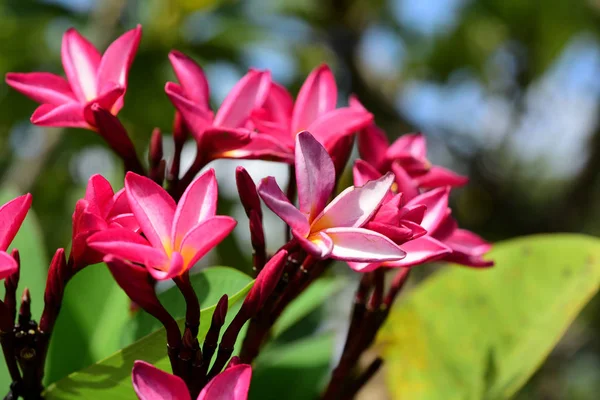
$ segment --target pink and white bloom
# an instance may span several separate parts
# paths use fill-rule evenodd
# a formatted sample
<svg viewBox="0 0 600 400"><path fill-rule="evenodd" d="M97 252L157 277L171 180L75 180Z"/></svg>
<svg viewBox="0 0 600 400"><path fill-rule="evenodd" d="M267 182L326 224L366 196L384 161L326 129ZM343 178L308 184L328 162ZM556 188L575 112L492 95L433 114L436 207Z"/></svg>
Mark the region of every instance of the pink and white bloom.
<svg viewBox="0 0 600 400"><path fill-rule="evenodd" d="M213 159L219 153L238 148L249 142L251 132L248 121L252 111L261 107L267 96L271 80L270 73L266 71L250 70L233 88L223 102L216 114L211 111L209 101L209 84L201 67L189 57L177 51L170 51L169 58L179 83L168 82L165 87L165 91L173 104L179 112L198 143L200 149L208 154L213 154Z"/></svg>
<svg viewBox="0 0 600 400"><path fill-rule="evenodd" d="M125 180L125 192L131 209L145 237L125 228L117 228L105 230L92 235L88 240L88 245L99 252L144 265L155 279L162 280L173 278L188 270L211 249L223 240L235 228L236 222L232 217L216 215L218 192L214 169L209 169L194 180L188 187L177 204L163 188L150 179L131 172L127 173Z"/></svg>
<svg viewBox="0 0 600 400"><path fill-rule="evenodd" d="M258 133L253 135L252 142L243 148L233 152L236 158L255 158L280 160L292 163L294 159L295 138L297 133L305 130L310 132L330 153L338 141L367 126L372 120L374 116L365 110L348 107L337 108L337 86L332 72L327 65L321 65L313 70L300 89L295 102L291 96L284 87L276 83L272 83L266 100L261 109L254 112L252 118Z"/></svg>
<svg viewBox="0 0 600 400"><path fill-rule="evenodd" d="M185 383L181 378L163 371L146 362L138 360L134 364L132 372L132 379L135 392L140 400L192 400ZM226 369L211 380L198 395L197 400L247 400L252 374L251 366L247 364L237 364Z"/></svg>
<svg viewBox="0 0 600 400"><path fill-rule="evenodd" d="M442 167L433 165L426 157L427 151L426 139L421 133L407 134L403 135L390 145L386 133L373 122L358 133L358 147L361 158L370 164L383 174L391 170L396 176L397 184L401 186L401 190L407 197L413 197L417 195L420 189L428 189L446 186L461 186L467 183L468 179ZM355 97L350 97L350 104L353 109L366 111L362 105Z"/></svg>
<svg viewBox="0 0 600 400"><path fill-rule="evenodd" d="M7 251L7 250L17 233L22 224L31 205L32 197L30 193L20 196L6 203L0 207L0 279L4 279L17 271L18 267L17 263Z"/></svg>
<svg viewBox="0 0 600 400"><path fill-rule="evenodd" d="M378 180L370 182L359 188L349 187L328 204L335 184L335 171L333 163L325 148L308 132L301 132L296 136L295 155L295 164L299 204L299 210L288 200L272 177L264 178L257 189L266 205L290 226L293 235L307 252L320 259L329 258L350 261L369 262L399 260L405 256L405 252L389 238L377 232L363 228L383 201L393 181L393 175L389 174Z"/></svg>
<svg viewBox="0 0 600 400"><path fill-rule="evenodd" d="M365 227L378 231L389 237L394 237L393 233L402 240L401 234L410 228L415 235L401 244L401 248L406 251L407 256L402 260L379 263L356 263L350 265L353 269L363 272L371 271L381 266L388 267L410 267L439 259L464 265L478 267L492 266L493 262L481 258L492 248L490 244L474 233L463 229L459 229L456 222L451 215L451 210L448 206L450 187L446 186L416 195L403 205L404 192L395 195L390 191L385 201L373 218ZM362 160L358 160L353 168L354 182L356 186L375 179L379 179L381 174L370 165ZM418 232L415 223L421 228L422 232Z"/></svg>
<svg viewBox="0 0 600 400"><path fill-rule="evenodd" d="M108 180L97 173L89 179L84 198L77 201L72 219L73 221L71 257L74 261L76 269L101 262L104 255L87 246L87 239L94 233L111 228L125 228L135 232L139 231L139 226L129 206L124 188L115 194Z"/></svg>
<svg viewBox="0 0 600 400"><path fill-rule="evenodd" d="M102 56L94 45L72 28L66 31L63 37L61 53L62 62L67 78L44 72L20 73L7 73L6 78L7 84L40 104L31 117L31 122L36 125L62 127L77 127L95 130L96 125L90 107L96 103L116 116L123 105L123 100L127 87L128 72L132 63L141 38L141 25L127 32L109 46Z"/></svg>

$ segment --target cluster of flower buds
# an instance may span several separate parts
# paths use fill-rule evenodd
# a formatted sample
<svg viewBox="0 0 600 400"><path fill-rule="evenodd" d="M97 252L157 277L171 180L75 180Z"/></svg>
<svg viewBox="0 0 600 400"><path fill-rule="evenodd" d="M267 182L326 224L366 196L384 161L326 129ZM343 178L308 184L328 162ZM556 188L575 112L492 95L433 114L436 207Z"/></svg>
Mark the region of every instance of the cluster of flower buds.
<svg viewBox="0 0 600 400"><path fill-rule="evenodd" d="M482 257L491 246L474 233L458 228L448 205L450 188L466 184L466 178L430 163L426 156L426 141L422 134L406 134L390 145L384 132L375 125L373 116L353 97L347 107L338 108L337 87L331 70L324 64L311 72L295 99L265 71L250 70L234 87L215 113L209 106L209 84L200 66L181 52L173 51L168 56L179 83L168 82L164 90L176 109L173 130L174 153L170 161L164 158L161 132L157 128L151 136L148 169L143 166L126 131L116 115L124 104L128 73L142 36L139 26L114 41L103 54L72 28L64 34L61 56L67 79L43 72L6 74L6 83L41 104L30 119L35 125L84 128L98 132L125 164L124 188L115 192L106 179L99 175L91 176L84 198L77 202L73 216L72 248L68 259L59 248L49 271L44 310L39 327L31 319L25 294L17 325L14 296L18 279L18 255L5 253L32 200L29 195L18 198L0 208L0 278L6 278L7 295L0 305L1 342L14 382L13 395L40 389L45 352L68 279L87 265L103 262L133 302L160 321L165 327L173 376L139 360L133 368L133 384L140 399L246 398L251 376L250 366L277 318L288 305L336 260L346 262L352 270L362 274L348 335L349 340L324 396L329 399L351 397L382 363L380 359L357 377L350 374L360 354L371 344L390 307L407 278L410 267L438 259L476 267L493 265ZM254 159L284 162L290 165L290 182L284 193L273 177L265 177L257 186L243 167L236 170L236 185L249 222L256 282L219 341L228 306L227 295L220 299L203 345L198 340L200 305L189 278L190 269L233 230L237 222L229 216L216 215L218 192L214 169L198 174L209 162L221 158ZM156 280L173 280L187 301L184 332L157 299L154 287ZM271 257L266 251L261 201L287 224L287 243ZM35 369L28 368L20 339L24 323L40 338ZM360 157L353 166L354 187L339 188L340 177L350 157L356 136ZM181 151L188 136L197 143L197 156L187 172L180 171ZM250 322L239 359L231 356L243 324ZM397 273L386 293L384 272L393 269Z"/></svg>

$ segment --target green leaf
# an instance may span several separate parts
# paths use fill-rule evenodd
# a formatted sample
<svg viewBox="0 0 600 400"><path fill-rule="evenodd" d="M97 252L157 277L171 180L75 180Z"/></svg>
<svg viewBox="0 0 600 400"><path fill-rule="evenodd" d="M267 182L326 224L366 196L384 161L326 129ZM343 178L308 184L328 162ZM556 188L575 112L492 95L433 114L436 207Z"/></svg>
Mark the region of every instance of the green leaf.
<svg viewBox="0 0 600 400"><path fill-rule="evenodd" d="M160 329L98 363L91 366L79 372L74 373L47 388L45 399L92 399L129 400L135 398L131 381L131 370L135 360L144 360L152 363L161 369L170 371L170 366L166 351L166 337L164 329ZM215 305L202 310L200 331L198 336L200 343L207 333L215 306ZM238 292L230 295L229 302L230 307L243 299L252 286L253 280ZM180 327L184 326L184 320L179 320ZM232 317L235 308L232 313L228 313L228 318Z"/></svg>
<svg viewBox="0 0 600 400"><path fill-rule="evenodd" d="M287 307L275 324L273 330L273 337L276 337L290 328L323 304L328 299L334 294L343 288L347 283L345 279L330 277L325 277L318 280L311 285L295 300Z"/></svg>
<svg viewBox="0 0 600 400"><path fill-rule="evenodd" d="M73 372L90 365L108 356L121 348L121 333L129 318L129 299L115 282L107 267L103 264L97 264L85 268L74 276L72 280L67 284L63 304L52 336L47 363L46 382L54 382Z"/></svg>
<svg viewBox="0 0 600 400"><path fill-rule="evenodd" d="M532 236L496 244L489 257L497 262L493 269L479 270L451 266L430 278L394 308L378 339L387 367L388 385L393 398L421 400L440 399L506 399L515 393L538 368L582 308L598 290L600 279L600 240L582 235L566 234Z"/></svg>
<svg viewBox="0 0 600 400"><path fill-rule="evenodd" d="M18 233L10 246L9 252L14 248L19 249L21 258L21 270L19 286L17 293L17 301L19 300L20 294L26 287L30 289L32 301L32 314L36 320L40 318L43 307L43 298L49 261L45 248L42 231L33 209L30 209L26 218ZM0 366L0 388L7 390L11 382L3 357ZM0 204L3 204L19 196L21 194L11 189L0 190ZM4 286L2 283L1 287L2 299L4 296Z"/></svg>
<svg viewBox="0 0 600 400"><path fill-rule="evenodd" d="M265 349L259 356L253 369L253 375L251 388L249 396L249 400L279 400L284 398L288 400L300 400L317 398L322 388L324 379L327 375L331 361L334 339L332 334L325 334L315 337L309 337L289 344L272 346Z"/></svg>
<svg viewBox="0 0 600 400"><path fill-rule="evenodd" d="M200 304L205 307L215 305L223 294L228 294L235 293L241 288L248 284L252 279L247 275L233 268L220 266L216 266L204 269L198 273L190 276L191 283L198 297ZM159 321L145 312L141 311L136 315L128 326L125 335L125 344L129 344L162 327ZM184 317L186 308L184 299L180 292L176 287L172 287L159 294L159 299L163 305L176 320Z"/></svg>

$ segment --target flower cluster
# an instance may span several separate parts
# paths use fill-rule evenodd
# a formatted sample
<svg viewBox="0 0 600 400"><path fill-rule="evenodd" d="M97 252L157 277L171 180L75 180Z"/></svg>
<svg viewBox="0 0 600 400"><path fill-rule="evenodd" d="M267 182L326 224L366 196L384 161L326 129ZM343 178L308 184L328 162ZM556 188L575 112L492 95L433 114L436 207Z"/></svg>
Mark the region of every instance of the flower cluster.
<svg viewBox="0 0 600 400"><path fill-rule="evenodd" d="M72 250L67 258L59 248L50 268L42 318L34 330L48 338L57 316L65 286L73 275L88 265L105 262L119 285L136 304L162 322L166 330L173 376L139 360L133 368L133 385L140 399L246 398L251 378L250 365L276 319L287 305L328 268L333 260L344 261L363 276L356 299L360 305L370 293L369 312L377 317L374 324L351 324L350 331L361 329L363 340L351 356L342 357L345 363L353 362L370 343L386 315L377 313L390 306L407 276L408 268L438 259L475 267L492 266L483 256L491 246L474 233L459 228L448 205L451 188L465 184L467 179L432 163L426 158L426 138L421 134L406 134L390 145L384 132L375 125L374 118L355 98L349 98L349 107L339 107L335 77L325 64L311 71L294 100L285 88L273 81L269 71L250 70L233 88L215 113L209 106L209 85L201 67L186 55L174 50L168 56L179 83L167 82L165 91L175 108L174 149L172 160L164 159L159 131L152 135L149 167L143 167L117 114L124 104L128 73L142 36L139 25L113 42L102 56L92 44L71 28L64 35L61 56L67 78L41 72L7 74L6 83L41 104L30 119L35 125L86 128L98 132L125 163L124 188L115 192L107 180L98 174L90 178L85 197L77 202L73 216ZM210 162L219 158L258 159L290 164L290 185L283 191L273 177L265 177L257 186L241 166L236 173L239 195L249 220L256 282L219 342L219 335L227 309L226 295L218 304L203 347L198 343L199 303L189 280L190 269L231 232L237 223L232 217L217 215L218 186L213 168L199 172ZM18 275L18 258L5 253L31 203L31 195L21 196L0 208L1 279ZM173 280L186 299L186 325L183 332L155 296L155 280ZM266 254L261 201L288 225L286 244L273 256ZM179 174L182 144L190 134L197 145L197 156L189 170ZM360 157L352 167L354 187L340 188L340 179L357 136ZM239 333L245 322L250 321L239 359L231 356ZM1 309L2 332L14 328L14 311ZM399 271L384 300L383 272L390 269ZM342 388L333 378L325 394L338 397ZM31 389L25 382L14 386L17 395ZM22 382L18 369L12 379ZM9 370L15 360L8 357Z"/></svg>

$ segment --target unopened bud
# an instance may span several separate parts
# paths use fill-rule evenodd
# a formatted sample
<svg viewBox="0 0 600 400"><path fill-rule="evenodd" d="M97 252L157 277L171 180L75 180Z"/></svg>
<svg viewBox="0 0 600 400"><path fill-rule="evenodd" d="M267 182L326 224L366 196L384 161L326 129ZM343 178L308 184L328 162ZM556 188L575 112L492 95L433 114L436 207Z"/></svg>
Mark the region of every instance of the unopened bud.
<svg viewBox="0 0 600 400"><path fill-rule="evenodd" d="M163 157L162 133L159 128L155 128L152 133L150 142L148 158L151 169L155 167L159 164Z"/></svg>
<svg viewBox="0 0 600 400"><path fill-rule="evenodd" d="M64 288L71 275L66 262L64 250L61 248L56 251L49 268L44 296L44 310L40 322L40 330L46 333L50 333L58 316L64 295Z"/></svg>
<svg viewBox="0 0 600 400"><path fill-rule="evenodd" d="M180 113L176 111L173 124L173 139L176 146L183 146L189 134L187 127Z"/></svg>
<svg viewBox="0 0 600 400"><path fill-rule="evenodd" d="M252 210L253 210L257 213L259 218L262 219L262 213L260 201L255 184L248 172L241 166L236 167L236 183L240 199L246 213L249 218Z"/></svg>

